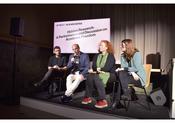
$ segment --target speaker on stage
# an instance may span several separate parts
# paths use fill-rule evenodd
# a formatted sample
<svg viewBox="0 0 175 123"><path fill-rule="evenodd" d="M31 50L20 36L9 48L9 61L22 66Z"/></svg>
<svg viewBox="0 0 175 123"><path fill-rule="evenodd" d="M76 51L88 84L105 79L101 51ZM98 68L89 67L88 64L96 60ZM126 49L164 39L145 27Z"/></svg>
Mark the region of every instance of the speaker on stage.
<svg viewBox="0 0 175 123"><path fill-rule="evenodd" d="M166 102L166 98L163 92L160 88L153 90L150 94L150 96L152 100L155 105L163 106Z"/></svg>
<svg viewBox="0 0 175 123"><path fill-rule="evenodd" d="M10 29L10 35L17 36L21 37L24 36L24 20L22 18L18 17L13 17L11 18Z"/></svg>

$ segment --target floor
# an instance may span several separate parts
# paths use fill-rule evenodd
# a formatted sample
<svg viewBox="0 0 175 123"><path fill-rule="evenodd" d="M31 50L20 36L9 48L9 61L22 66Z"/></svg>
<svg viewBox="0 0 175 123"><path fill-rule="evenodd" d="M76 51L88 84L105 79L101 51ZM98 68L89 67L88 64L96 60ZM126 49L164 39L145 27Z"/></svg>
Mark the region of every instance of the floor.
<svg viewBox="0 0 175 123"><path fill-rule="evenodd" d="M32 98L38 99L55 103L57 103L65 105L69 105L69 106L81 108L86 110L86 109L90 110L94 111L93 110L101 112L103 112L120 116L129 117L127 118L142 119L169 119L169 111L168 107L164 106L157 106L150 102L151 110L152 111L148 110L146 99L147 98L143 95L138 95L139 100L131 102L128 111L125 110L125 108L116 109L112 110L110 108L98 109L94 107L95 103L95 99L94 99L92 104L85 105L81 104L81 101L84 94L84 92L79 92L81 93L74 94L73 99L73 101L67 104L63 104L60 99L60 96L56 96L52 98L48 99L49 95L48 96L48 92L41 92L29 96ZM107 95L107 99L110 105L110 100L109 95Z"/></svg>
<svg viewBox="0 0 175 123"><path fill-rule="evenodd" d="M19 105L14 105L0 104L0 119L67 119L67 118L60 116L59 116L45 112L31 108Z"/></svg>

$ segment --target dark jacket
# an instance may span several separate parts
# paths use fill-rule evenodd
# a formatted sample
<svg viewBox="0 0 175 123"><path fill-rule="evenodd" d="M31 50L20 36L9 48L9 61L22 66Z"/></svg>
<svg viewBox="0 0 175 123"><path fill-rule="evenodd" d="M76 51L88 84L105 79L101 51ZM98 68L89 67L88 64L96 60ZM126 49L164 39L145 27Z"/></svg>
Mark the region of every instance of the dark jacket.
<svg viewBox="0 0 175 123"><path fill-rule="evenodd" d="M65 67L67 63L66 62L66 58L65 57L61 55L60 57L56 58L55 54L54 56L51 56L48 63L48 66L53 67L54 65L58 65L60 67Z"/></svg>
<svg viewBox="0 0 175 123"><path fill-rule="evenodd" d="M103 68L101 68L101 71L113 73L115 73L115 59L113 54L109 53L107 59L107 60ZM96 54L93 59L92 67L93 71L96 71L97 70L97 66L96 65L97 59L99 54Z"/></svg>
<svg viewBox="0 0 175 123"><path fill-rule="evenodd" d="M80 59L79 62L80 60L79 66L79 70L81 75L82 74L86 79L88 72L88 70L90 65L89 60L89 56L87 54L80 52ZM73 53L71 56L70 54L68 65L67 63L67 67L70 71L70 69L73 69L73 65L74 65L72 61L71 63L71 59L75 56L74 55Z"/></svg>

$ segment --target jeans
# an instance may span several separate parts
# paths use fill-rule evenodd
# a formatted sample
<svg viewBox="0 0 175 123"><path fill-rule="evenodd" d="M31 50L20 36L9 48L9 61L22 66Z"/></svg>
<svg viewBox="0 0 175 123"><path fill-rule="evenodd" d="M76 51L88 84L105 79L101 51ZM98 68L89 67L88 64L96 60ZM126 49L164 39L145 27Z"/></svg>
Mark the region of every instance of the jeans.
<svg viewBox="0 0 175 123"><path fill-rule="evenodd" d="M98 75L99 74L89 74L86 81L86 88L85 97L92 97L93 90L95 89L94 86L96 87L98 94L99 98L98 96L98 100L101 100L106 99L106 94L105 87L103 83L100 79ZM110 74L110 77L107 83L107 85L111 83L109 82L113 82L116 81L115 75L114 74Z"/></svg>

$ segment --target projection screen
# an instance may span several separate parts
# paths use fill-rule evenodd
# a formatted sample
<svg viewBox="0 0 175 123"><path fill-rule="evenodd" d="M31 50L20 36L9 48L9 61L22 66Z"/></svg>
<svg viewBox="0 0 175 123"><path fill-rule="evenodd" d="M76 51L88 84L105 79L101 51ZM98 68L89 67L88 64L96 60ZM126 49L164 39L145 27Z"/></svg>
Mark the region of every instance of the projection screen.
<svg viewBox="0 0 175 123"><path fill-rule="evenodd" d="M106 40L110 41L110 18L103 18L101 19L92 19L84 20L68 21L58 22L54 22L54 46L60 46L61 48L62 53L72 53L72 44L76 43L80 45L80 49L82 52L89 53L97 53L98 51L98 46L100 41L102 40Z"/></svg>

